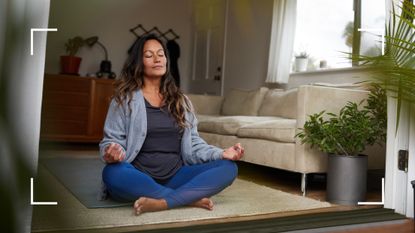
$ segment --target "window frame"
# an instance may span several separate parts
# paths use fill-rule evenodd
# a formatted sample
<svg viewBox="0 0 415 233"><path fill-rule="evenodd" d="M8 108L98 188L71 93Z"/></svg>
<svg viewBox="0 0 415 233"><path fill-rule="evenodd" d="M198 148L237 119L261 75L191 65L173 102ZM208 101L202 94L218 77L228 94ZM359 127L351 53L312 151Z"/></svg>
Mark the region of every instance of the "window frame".
<svg viewBox="0 0 415 233"><path fill-rule="evenodd" d="M352 58L351 67L326 68L325 69L313 70L299 71L299 72L292 69L290 69L290 75L303 74L313 73L328 72L335 72L339 71L340 72L346 70L352 70L360 67L358 60L353 58L358 58L356 57L360 56L361 44L361 39L362 33L358 30L361 28L362 16L362 0L353 0L353 19L354 17L353 26L354 24L353 33L353 41L351 50L351 54ZM291 57L294 57L294 53L293 56Z"/></svg>

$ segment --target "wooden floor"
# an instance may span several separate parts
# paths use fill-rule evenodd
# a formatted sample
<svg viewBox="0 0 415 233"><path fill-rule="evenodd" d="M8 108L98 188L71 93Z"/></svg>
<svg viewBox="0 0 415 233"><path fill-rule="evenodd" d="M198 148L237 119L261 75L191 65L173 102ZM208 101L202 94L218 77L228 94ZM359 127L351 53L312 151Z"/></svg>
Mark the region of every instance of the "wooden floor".
<svg viewBox="0 0 415 233"><path fill-rule="evenodd" d="M274 188L290 193L300 195L302 194L300 189L301 179L301 174L281 170L263 166L242 162L238 162L239 173L239 177L243 179ZM318 200L325 201L325 188L326 178L325 174L309 174L307 180L306 196ZM384 176L384 172L379 170L368 171L368 180L367 201L374 202L379 202L382 200L381 193L381 181Z"/></svg>
<svg viewBox="0 0 415 233"><path fill-rule="evenodd" d="M252 164L238 161L239 177L246 180L294 194L301 195L300 186L302 176L298 173L294 173L272 168ZM367 233L371 232L382 233L391 232L414 233L414 219L410 219L397 223L381 223L373 225L352 226L338 230L332 229L329 231L311 231L314 232L322 232L355 233L360 232ZM308 175L307 193L307 197L318 200L325 201L325 182L326 176L323 174ZM385 176L383 171L376 170L368 172L368 180L367 201L374 202L381 201L381 179ZM41 144L40 147L41 150L40 157L43 150L78 150L77 156L82 156L82 151L97 150L98 145L94 144ZM374 206L335 206L329 211L338 211L355 209L360 208L371 208ZM249 220L271 217L271 216L259 216L255 218L250 217ZM319 211L314 210L309 213L315 213ZM308 212L301 211L303 215Z"/></svg>
<svg viewBox="0 0 415 233"><path fill-rule="evenodd" d="M334 230L329 232L336 233L414 233L415 231L414 224L414 220L412 219L406 219L408 220L398 221L401 223L387 223L377 224L374 226L367 226L371 224L367 224L360 226L356 227L350 226L350 229L340 230Z"/></svg>
<svg viewBox="0 0 415 233"><path fill-rule="evenodd" d="M239 177L248 180L287 192L300 195L301 194L300 187L301 175L299 174L289 172L266 167L249 164L250 163L239 162L238 166L239 170ZM328 232L324 229L319 229L312 232L354 233L415 233L414 224L414 219L408 219L404 221L386 223L365 224L361 225L343 227L348 229L336 230L331 227ZM368 173L368 187L366 201L375 202L379 202L382 200L381 187L381 181L384 176L384 171L376 170L370 170ZM325 200L325 174L314 174L309 177L306 196L318 200ZM370 206L353 207L339 206L337 210L345 209L370 208Z"/></svg>

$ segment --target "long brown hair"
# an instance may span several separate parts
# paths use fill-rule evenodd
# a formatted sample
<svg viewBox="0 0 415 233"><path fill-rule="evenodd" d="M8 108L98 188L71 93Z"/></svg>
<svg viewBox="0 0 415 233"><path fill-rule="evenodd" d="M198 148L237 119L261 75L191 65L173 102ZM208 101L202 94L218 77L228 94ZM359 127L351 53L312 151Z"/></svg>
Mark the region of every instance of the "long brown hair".
<svg viewBox="0 0 415 233"><path fill-rule="evenodd" d="M144 84L144 75L143 52L144 44L149 40L155 40L159 42L163 49L167 60L166 69L166 73L162 76L160 84L159 91L163 98L164 104L166 104L168 111L175 119L180 129L182 130L187 126L185 118L185 112L191 110L190 104L179 88L177 87L173 78L170 73L170 62L166 46L155 34L149 34L143 36L136 40L130 49L128 56L121 72L120 78L116 81L114 97L117 103L121 105L126 99L127 101L130 112L131 110L130 102L131 103L133 92L142 88Z"/></svg>

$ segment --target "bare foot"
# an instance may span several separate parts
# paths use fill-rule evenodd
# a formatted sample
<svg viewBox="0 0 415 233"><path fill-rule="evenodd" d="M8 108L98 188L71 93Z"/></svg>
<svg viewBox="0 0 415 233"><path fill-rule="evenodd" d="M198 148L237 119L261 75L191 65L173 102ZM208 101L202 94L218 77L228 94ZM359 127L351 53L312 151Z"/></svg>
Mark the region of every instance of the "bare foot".
<svg viewBox="0 0 415 233"><path fill-rule="evenodd" d="M209 210L213 210L213 202L208 198L203 198L189 205L192 206L202 208Z"/></svg>
<svg viewBox="0 0 415 233"><path fill-rule="evenodd" d="M165 210L167 209L167 202L163 199L155 199L146 197L142 197L138 199L137 199L134 204L135 214L138 215L145 212L151 212Z"/></svg>

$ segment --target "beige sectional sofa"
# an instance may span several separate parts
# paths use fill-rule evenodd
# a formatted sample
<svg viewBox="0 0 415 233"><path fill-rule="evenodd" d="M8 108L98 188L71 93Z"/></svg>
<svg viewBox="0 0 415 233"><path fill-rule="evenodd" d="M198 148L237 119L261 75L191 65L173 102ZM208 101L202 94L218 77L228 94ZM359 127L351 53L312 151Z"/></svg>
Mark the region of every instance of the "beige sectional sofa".
<svg viewBox="0 0 415 233"><path fill-rule="evenodd" d="M224 96L226 97L188 94L193 104L198 118L198 129L201 137L208 143L224 148L228 147L238 142L242 143L245 149L245 155L242 160L247 162L295 172L302 173L301 188L304 196L306 190L307 174L314 173L326 173L327 156L315 149L311 149L306 145L301 144L295 135L307 119L308 115L322 111L336 112L349 101L359 101L367 97L368 92L364 90L327 87L321 86L306 85L286 91L279 89L270 89L263 87L257 90L248 91L238 90L232 90ZM384 148L375 147L366 152L369 156L369 169L384 169L385 155Z"/></svg>

